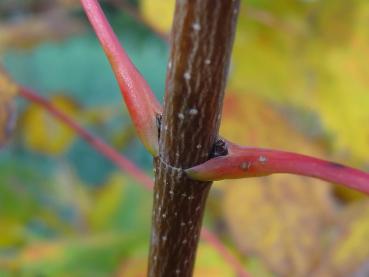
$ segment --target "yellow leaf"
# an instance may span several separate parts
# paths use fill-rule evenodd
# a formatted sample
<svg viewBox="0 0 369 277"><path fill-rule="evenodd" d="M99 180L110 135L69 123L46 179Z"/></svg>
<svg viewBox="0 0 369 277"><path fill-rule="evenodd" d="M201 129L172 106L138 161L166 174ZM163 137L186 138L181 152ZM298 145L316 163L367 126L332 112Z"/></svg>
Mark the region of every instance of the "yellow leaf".
<svg viewBox="0 0 369 277"><path fill-rule="evenodd" d="M1 224L0 233L0 248L12 247L13 246L24 242L25 234L25 232L23 224L18 219L3 217L3 215L0 219Z"/></svg>
<svg viewBox="0 0 369 277"><path fill-rule="evenodd" d="M0 147L8 138L15 125L15 108L14 99L17 93L18 89L15 83L12 82L8 77L0 68Z"/></svg>
<svg viewBox="0 0 369 277"><path fill-rule="evenodd" d="M56 119L41 107L32 103L27 109L24 114L22 124L23 122L23 136L26 146L30 149L44 154L57 155L61 154L69 148L73 142L76 136L74 131L67 126ZM78 107L72 100L64 96L55 96L51 99L51 103L59 109L73 118L77 118L78 112Z"/></svg>
<svg viewBox="0 0 369 277"><path fill-rule="evenodd" d="M367 62L369 50L369 37L367 31L367 19L369 15L369 3L365 1L339 1L333 6L325 1L319 1L315 4L306 4L302 11L298 13L293 11L283 16L272 10L276 4L270 1L264 2L265 10L251 16L240 16L233 55L232 72L229 85L232 89L242 92L252 92L267 99L284 104L292 104L298 107L303 107L317 114L321 120L323 126L332 137L332 144L335 151L354 162L365 162L369 154L369 129L364 127L369 123L369 107L368 81L369 67ZM247 5L242 5L241 14L250 14ZM279 25L285 26L288 22L293 27L288 29L281 29ZM314 14L314 20L310 21L312 13Z"/></svg>
<svg viewBox="0 0 369 277"><path fill-rule="evenodd" d="M171 27L173 18L175 4L175 0L168 0L164 1L160 0L140 0L140 10L142 15L149 24L155 29L161 32L165 33L169 31Z"/></svg>
<svg viewBox="0 0 369 277"><path fill-rule="evenodd" d="M288 175L276 175L268 177L223 181L216 186L223 192L222 206L225 220L233 238L246 255L256 255L268 265L269 269L277 273L281 276L302 276L308 273L323 254L320 237L330 218L333 214L332 200L330 196L330 185L322 182L305 177L300 177ZM324 156L320 146L309 140L289 124L284 116L279 113L271 104L251 94L240 94L230 93L225 103L221 134L226 137L241 144L251 146L257 145L262 147L279 148L311 155Z"/></svg>
<svg viewBox="0 0 369 277"><path fill-rule="evenodd" d="M369 232L369 201L361 201L353 204L344 209L338 216L338 224L335 229L333 239L333 241L331 238L329 250L325 252L325 258L321 266L313 276L335 276L339 277L350 276L368 276L368 270L367 265L369 254L369 246L368 242Z"/></svg>
<svg viewBox="0 0 369 277"><path fill-rule="evenodd" d="M322 243L323 239L321 233L331 216L332 208L329 196L329 188L321 182L306 178L286 175L276 175L257 179L235 180L223 188L225 192L223 204L224 216L232 236L242 251L247 255L257 255L268 265L271 270L279 274L278 276L304 276L309 273L322 256Z"/></svg>
<svg viewBox="0 0 369 277"><path fill-rule="evenodd" d="M196 264L194 272L194 277L235 277L236 273L224 259L212 246L205 242L200 242L198 251L197 256Z"/></svg>
<svg viewBox="0 0 369 277"><path fill-rule="evenodd" d="M324 66L333 81L321 83L319 90L312 104L321 116L322 121L335 136L333 145L336 151L346 152L350 150L352 156L362 161L366 161L369 154L369 129L364 127L369 125L369 105L368 82L367 77L369 73L369 67L362 56L362 53L369 51L369 39L364 42L359 42L359 45L353 44L351 49L336 49L327 54L325 58Z"/></svg>
<svg viewBox="0 0 369 277"><path fill-rule="evenodd" d="M94 229L98 229L104 227L112 218L117 210L119 205L124 201L124 193L127 182L125 176L118 172L113 172L106 183L97 192L94 198L93 204L90 211L90 223Z"/></svg>
<svg viewBox="0 0 369 277"><path fill-rule="evenodd" d="M319 145L305 137L302 133L296 130L292 125L287 122L287 118L277 111L273 105L259 97L252 94L228 92L228 95L224 102L223 115L220 134L228 139L241 145L274 148L286 150L318 156L322 157L324 153Z"/></svg>

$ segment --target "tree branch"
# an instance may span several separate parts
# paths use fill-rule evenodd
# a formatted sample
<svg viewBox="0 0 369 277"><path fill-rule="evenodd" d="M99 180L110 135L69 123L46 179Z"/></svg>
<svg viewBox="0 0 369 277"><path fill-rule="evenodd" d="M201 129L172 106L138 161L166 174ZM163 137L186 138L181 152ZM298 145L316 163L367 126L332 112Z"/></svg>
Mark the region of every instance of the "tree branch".
<svg viewBox="0 0 369 277"><path fill-rule="evenodd" d="M153 183L151 178L147 174L126 158L99 138L95 136L85 129L74 120L45 98L41 96L34 91L26 87L20 86L18 95L42 107L46 110L53 116L71 128L78 135L88 143L98 152L111 161L122 171L126 172L140 184L149 189L153 189ZM244 270L242 265L223 244L217 236L209 230L203 227L201 237L206 241L224 258L240 277L249 277L250 275Z"/></svg>
<svg viewBox="0 0 369 277"><path fill-rule="evenodd" d="M168 68L164 109L159 141L159 157L155 158L156 176L154 190L154 205L153 209L151 243L149 262L149 276L191 276L193 269L198 241L206 199L211 183L192 180L184 173L184 169L206 161L209 157L214 143L217 139L224 93L239 6L239 1L187 0L177 0L176 5L171 41L171 53Z"/></svg>

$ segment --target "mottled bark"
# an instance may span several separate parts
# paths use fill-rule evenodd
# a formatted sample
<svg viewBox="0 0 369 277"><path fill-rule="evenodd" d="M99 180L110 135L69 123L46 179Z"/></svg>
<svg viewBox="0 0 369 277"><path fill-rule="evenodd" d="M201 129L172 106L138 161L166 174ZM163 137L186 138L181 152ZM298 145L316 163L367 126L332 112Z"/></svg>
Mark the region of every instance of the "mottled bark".
<svg viewBox="0 0 369 277"><path fill-rule="evenodd" d="M164 112L161 120L159 144L159 157L155 158L154 165L156 169L151 241L148 276L192 276L196 251L206 199L211 183L191 180L182 170L209 160L214 143L217 139L225 87L239 6L239 0L177 0L174 21L171 37L171 53L169 62L164 105Z"/></svg>

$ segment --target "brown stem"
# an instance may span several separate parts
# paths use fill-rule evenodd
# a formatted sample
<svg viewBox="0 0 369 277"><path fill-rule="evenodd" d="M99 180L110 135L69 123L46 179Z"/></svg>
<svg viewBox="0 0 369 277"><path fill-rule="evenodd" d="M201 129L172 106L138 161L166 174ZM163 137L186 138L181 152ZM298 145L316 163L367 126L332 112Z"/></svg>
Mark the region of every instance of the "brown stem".
<svg viewBox="0 0 369 277"><path fill-rule="evenodd" d="M153 189L152 180L148 175L134 164L114 149L105 143L98 137L95 136L80 125L73 119L57 107L52 104L51 102L34 91L21 85L19 88L19 95L24 98L32 102L41 106L57 119L69 126L78 135L88 143L97 151L110 160L119 168L130 175L140 184L149 189ZM239 277L246 277L250 276L243 268L241 263L237 260L216 235L204 227L201 234L202 238L210 244L224 259L228 264L234 268L235 272L238 272Z"/></svg>
<svg viewBox="0 0 369 277"><path fill-rule="evenodd" d="M217 138L224 93L239 6L239 0L218 1L210 0L177 0L171 39L171 53L168 70L163 118L160 128L159 155L154 161L156 172L154 191L154 202L152 220L152 229L148 276L191 276L192 274L205 203L211 182L203 182L191 180L182 170L203 162L209 159L213 146Z"/></svg>

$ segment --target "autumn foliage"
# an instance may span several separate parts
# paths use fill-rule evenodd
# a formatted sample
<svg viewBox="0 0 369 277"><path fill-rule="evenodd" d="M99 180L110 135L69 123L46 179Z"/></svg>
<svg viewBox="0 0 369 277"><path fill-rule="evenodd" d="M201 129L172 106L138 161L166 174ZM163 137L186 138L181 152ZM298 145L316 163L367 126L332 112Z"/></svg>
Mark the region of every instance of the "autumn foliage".
<svg viewBox="0 0 369 277"><path fill-rule="evenodd" d="M264 1L242 1L221 127L223 152L204 163L186 170L189 177L199 180L223 180L215 184L209 200L206 224L215 234L203 231L205 241L200 243L195 276L235 276L239 274L258 276L345 276L355 274L366 274L369 251L366 241L369 234L369 203L365 195L349 189L369 193L369 176L367 172L369 149L367 127L369 115L366 78L369 73L364 57L369 44L365 25L369 16L369 4L365 1L346 2L340 0L333 4L316 1L292 1L281 5ZM120 149L132 158L143 149L136 145L130 117L141 141L152 155L157 156L158 121L161 111L156 91L164 85L151 79L150 74L156 77L155 66L166 68L166 58L154 51L167 51L165 42L157 34L168 34L175 1L140 0L138 7L122 6L116 1L107 1L108 15L119 31L116 37L102 11L92 4L96 1L82 0L86 12L111 64L131 117L123 113L117 99L100 90L102 98L111 99L105 103L99 100L87 103L99 73L87 74L91 64L86 63L82 77L92 82L91 86L77 82L70 76L71 89L82 94L67 92L47 93L47 98L13 81L5 71L0 71L0 142L4 158L0 157L4 170L0 169L0 195L0 221L5 227L0 229L0 272L67 274L77 268L83 274L90 273L91 262L82 258L89 253L105 253L108 258L95 265L99 273L117 272L122 276L139 276L145 272L149 214L150 194L132 184L138 182L152 186L146 171L151 165L141 165L142 171L113 148ZM71 60L76 57L73 48L84 49L94 41L91 32L85 41L69 37L76 32L82 36L81 26L89 28L83 16L76 17L70 13L61 18L74 20L69 32L64 30L57 38L65 36L64 41L44 46L44 40L51 37L46 27L41 30L40 42L31 39L32 49L26 54L8 51L14 37L4 36L8 41L0 41L0 53L4 58L4 66L16 82L52 91L62 82L28 78L20 65L37 68L38 56L46 55L41 61L46 64L48 59L56 61L62 51ZM88 161L99 159L80 147L77 134L123 172L110 168L106 174L98 174L101 181L91 181L96 164L88 167ZM139 65L135 67L118 39L127 31L127 25L137 29L141 37L134 37L132 30L124 40ZM39 179L47 170L40 157L51 157L53 172L46 174L50 187ZM55 203L72 211L73 216L59 217L60 211L45 194L57 195ZM113 16L128 7L130 15L135 14L135 18L121 23ZM16 95L29 101L18 109L18 127L14 133ZM66 2L55 6L60 10L81 11L81 7ZM83 129L86 124L115 147L111 147L100 138ZM8 247L15 250L15 256L2 258ZM130 35L142 45L129 47ZM137 19L148 25L149 31L138 26ZM145 58L139 59L139 55L145 55L155 62L153 67ZM27 232L41 238L40 242L26 236ZM137 237L134 232L140 225L143 231ZM46 231L55 232L55 239L50 239ZM99 50L85 52L92 58ZM225 237L226 247L215 235ZM40 222L41 227L33 228L33 222ZM105 84L115 84L109 76ZM26 160L35 159L34 168ZM104 63L107 77L112 74ZM117 132L114 123L121 120ZM1 211L1 203L6 203L5 210ZM74 259L82 266L73 266ZM22 29L33 28L28 23ZM137 68L144 69L142 77ZM88 170L79 169L83 163ZM19 192L28 200L23 202ZM144 212L138 203L143 203Z"/></svg>

